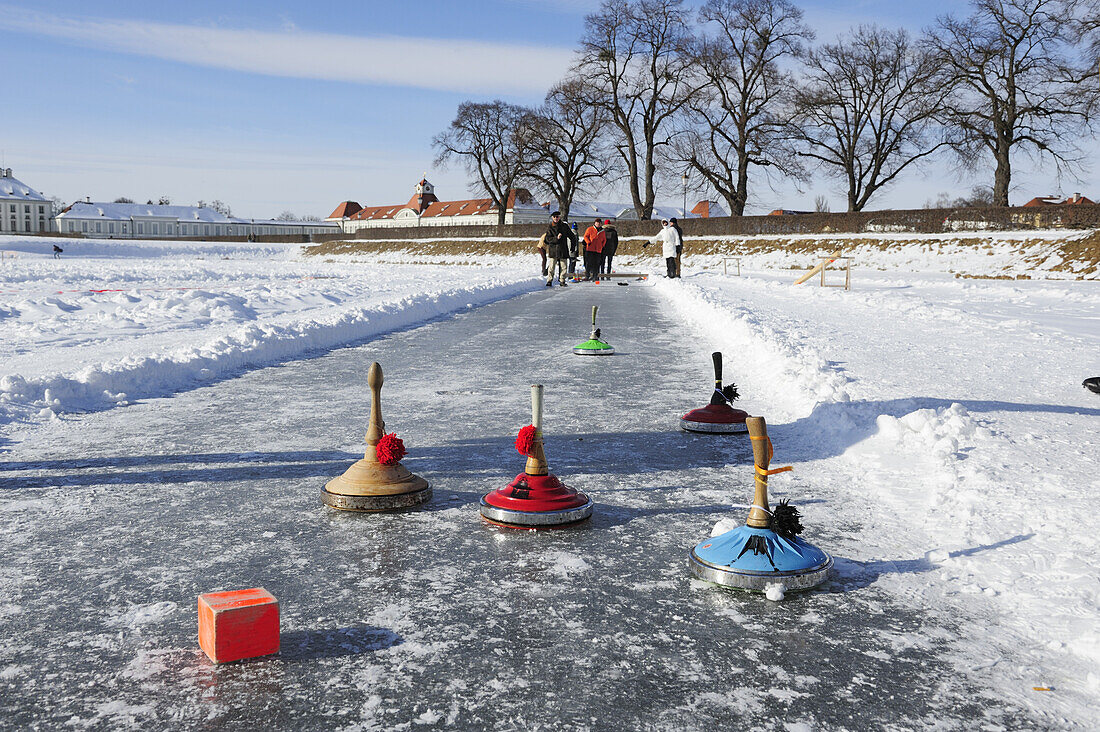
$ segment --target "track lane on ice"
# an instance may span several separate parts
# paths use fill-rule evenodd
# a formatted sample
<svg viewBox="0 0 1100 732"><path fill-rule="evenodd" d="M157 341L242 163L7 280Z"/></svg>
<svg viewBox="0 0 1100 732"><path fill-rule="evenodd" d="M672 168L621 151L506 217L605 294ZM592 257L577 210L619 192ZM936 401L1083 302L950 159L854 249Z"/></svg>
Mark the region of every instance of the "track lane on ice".
<svg viewBox="0 0 1100 732"><path fill-rule="evenodd" d="M12 558L0 575L0 669L0 714L17 726L65 722L318 729L420 722L482 728L779 728L797 722L833 728L967 726L977 718L1016 725L1025 719L958 679L938 655L953 633L952 619L901 604L867 575L776 604L693 582L686 567L686 554L722 516L739 516L751 493L750 451L744 438L684 434L675 427L679 414L707 398L709 356L649 288L597 285L533 293L315 358L251 372L209 387L48 426L4 456L0 502L6 520L0 535ZM411 450L404 464L430 480L436 496L424 511L394 515L343 515L320 506L318 488L358 456L370 407L365 368L375 359L384 365L383 416ZM551 470L598 502L593 521L580 529L535 533L487 527L476 512L480 495L507 482L524 467L513 446L515 431L529 421L529 384L546 384L546 447ZM276 659L214 668L196 647L194 597L202 591L261 585L281 599L285 647ZM824 526L817 516L838 497L826 491L799 498L812 540L826 549L859 526ZM599 359L573 356L570 347L586 337L592 304L600 304L600 326L618 355Z"/></svg>

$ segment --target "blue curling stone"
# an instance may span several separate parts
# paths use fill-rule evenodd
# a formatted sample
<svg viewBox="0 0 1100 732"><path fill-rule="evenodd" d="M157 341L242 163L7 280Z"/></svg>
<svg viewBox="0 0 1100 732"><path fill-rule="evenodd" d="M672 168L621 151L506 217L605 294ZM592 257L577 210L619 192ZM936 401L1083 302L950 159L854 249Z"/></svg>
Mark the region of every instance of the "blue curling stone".
<svg viewBox="0 0 1100 732"><path fill-rule="evenodd" d="M691 572L700 579L725 586L764 591L770 584L781 583L785 590L794 591L808 589L824 582L834 561L829 554L798 537L786 538L769 529L752 528L746 525L699 543L690 553Z"/></svg>

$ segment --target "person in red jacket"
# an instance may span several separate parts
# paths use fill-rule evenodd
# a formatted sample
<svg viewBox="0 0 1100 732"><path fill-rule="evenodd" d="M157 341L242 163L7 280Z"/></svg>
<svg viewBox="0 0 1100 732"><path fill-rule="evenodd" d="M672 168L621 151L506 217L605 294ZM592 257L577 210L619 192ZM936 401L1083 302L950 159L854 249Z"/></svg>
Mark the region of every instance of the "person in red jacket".
<svg viewBox="0 0 1100 732"><path fill-rule="evenodd" d="M585 232L583 239L585 247L584 255L585 269L585 280L594 280L598 278L600 265L605 239L605 235L602 229L602 222L597 219Z"/></svg>

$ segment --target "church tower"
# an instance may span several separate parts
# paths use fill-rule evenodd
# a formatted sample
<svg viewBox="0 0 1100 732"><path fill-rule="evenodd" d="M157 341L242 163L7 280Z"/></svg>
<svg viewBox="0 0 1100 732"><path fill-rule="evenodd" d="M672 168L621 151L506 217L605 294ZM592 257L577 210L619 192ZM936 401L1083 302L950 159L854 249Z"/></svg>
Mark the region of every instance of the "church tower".
<svg viewBox="0 0 1100 732"><path fill-rule="evenodd" d="M434 192L434 187L426 178L426 173L416 185L414 194L406 205L421 214L432 203L439 201Z"/></svg>

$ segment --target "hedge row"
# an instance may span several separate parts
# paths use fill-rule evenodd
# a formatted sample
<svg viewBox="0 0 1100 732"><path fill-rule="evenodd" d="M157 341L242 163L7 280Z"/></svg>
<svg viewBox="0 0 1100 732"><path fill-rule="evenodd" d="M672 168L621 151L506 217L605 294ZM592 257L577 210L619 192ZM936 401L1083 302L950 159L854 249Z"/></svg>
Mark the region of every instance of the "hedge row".
<svg viewBox="0 0 1100 732"><path fill-rule="evenodd" d="M1064 228L1069 229L1100 228L1100 205L1049 205L1048 206L897 210L764 216L753 216L689 219L680 222L686 235L705 236L788 235L834 233L940 233L958 231L993 231ZM358 230L352 235L354 239L375 240L445 239L462 238L538 238L546 226L542 223L495 226L417 226ZM615 224L621 236L652 236L659 230L659 223L654 221L622 221ZM323 235L314 241L346 239L349 235ZM592 220L579 218L577 227L586 227Z"/></svg>

